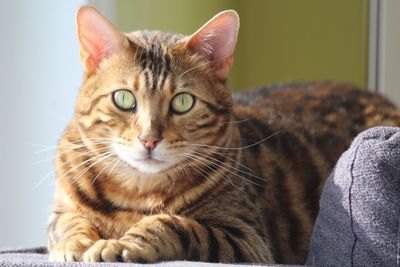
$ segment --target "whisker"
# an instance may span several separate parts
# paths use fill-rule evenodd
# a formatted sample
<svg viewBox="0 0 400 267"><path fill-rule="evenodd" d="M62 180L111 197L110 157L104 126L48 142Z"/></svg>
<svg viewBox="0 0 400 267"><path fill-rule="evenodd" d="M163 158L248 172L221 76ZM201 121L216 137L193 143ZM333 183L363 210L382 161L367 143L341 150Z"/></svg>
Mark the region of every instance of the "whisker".
<svg viewBox="0 0 400 267"><path fill-rule="evenodd" d="M212 171L213 171L220 177L224 180L228 182L234 187L239 190L242 191L242 189L235 185L232 181L232 180L227 177L228 176L223 175L222 171L216 171L209 166L209 165L202 161L202 158L194 157L196 156L189 154L185 154L193 160L204 166ZM209 174L208 174L204 177L208 179L209 178ZM212 163L211 163L214 167L216 165ZM215 183L218 181L211 181Z"/></svg>
<svg viewBox="0 0 400 267"><path fill-rule="evenodd" d="M118 157L116 157L116 162L113 166L108 172L107 180L109 178L115 168L121 164L122 160Z"/></svg>
<svg viewBox="0 0 400 267"><path fill-rule="evenodd" d="M59 153L51 157L38 161L30 163L29 165L36 165L44 163L48 161L53 160L60 156L73 150L77 148L73 148L73 149L66 150ZM104 148L91 149L84 153L80 153L76 156L70 159L74 159L81 156L94 152L100 151L106 149L108 149L108 147L102 147Z"/></svg>
<svg viewBox="0 0 400 267"><path fill-rule="evenodd" d="M190 160L186 158L183 160L190 166L198 171L203 177L204 178L210 181L215 184L218 181L216 180L210 179L213 177L211 176L210 176L208 172L205 171L201 168L196 165L192 162L188 161ZM191 155L187 154L186 155L191 158L190 159L195 161L212 171L213 169L209 166L200 160L197 159L192 157ZM217 174L218 176L218 173Z"/></svg>
<svg viewBox="0 0 400 267"><path fill-rule="evenodd" d="M248 121L255 117L255 116L253 113L252 115L244 119L233 121L220 122L220 123L224 123L231 124L229 123L233 124L237 124Z"/></svg>
<svg viewBox="0 0 400 267"><path fill-rule="evenodd" d="M58 148L69 147L73 146L73 148L71 148L71 150L76 149L87 146L87 145L81 142L83 144L77 145L76 145L78 142L70 142L64 145L60 145L49 147L37 151L34 153L41 153L46 151L58 149ZM101 141L97 142L91 141L95 144L110 144L114 143L112 141L108 142Z"/></svg>
<svg viewBox="0 0 400 267"><path fill-rule="evenodd" d="M53 170L47 173L33 188L35 191L51 174L55 174L56 172L56 170L54 168ZM65 166L66 165L75 159L86 155L92 153L92 151L88 151L88 152L80 154L69 159L58 167L63 166ZM103 149L94 150L97 151L105 150L108 148L101 148ZM53 158L55 158L60 155L57 155Z"/></svg>
<svg viewBox="0 0 400 267"><path fill-rule="evenodd" d="M108 152L103 154L104 156L101 158L92 163L92 164L85 168L76 175L71 178L72 184L76 182L80 177L94 166L100 162L114 155L113 154L112 152ZM92 157L91 161L93 159Z"/></svg>
<svg viewBox="0 0 400 267"><path fill-rule="evenodd" d="M204 160L209 163L219 167L236 176L248 182L261 187L265 187L264 186L258 183L248 179L242 176L227 168L223 166L219 165L218 164L207 159L201 158L200 157L196 155L191 155L193 156Z"/></svg>
<svg viewBox="0 0 400 267"><path fill-rule="evenodd" d="M204 156L211 160L216 161L234 170L239 172L250 176L260 180L265 181L265 179L256 175L249 173L234 167L224 162L210 156L203 154L202 154L198 152L194 151L192 152L197 154L196 155L200 156Z"/></svg>
<svg viewBox="0 0 400 267"><path fill-rule="evenodd" d="M205 147L212 148L216 148L226 150L240 150L249 148L257 145L261 143L266 141L267 140L280 133L282 131L280 130L260 140L255 143L242 147L223 147L215 146L211 145L199 144L188 143L187 145L194 146Z"/></svg>
<svg viewBox="0 0 400 267"><path fill-rule="evenodd" d="M250 168L246 166L240 162L234 159L233 159L227 155L220 151L215 151L211 149L207 148L204 148L200 147L199 150L200 153L202 149L204 152L208 152L214 154L214 153L218 153L219 156L222 156L227 159L239 165L245 169L246 169L252 172L256 172Z"/></svg>
<svg viewBox="0 0 400 267"><path fill-rule="evenodd" d="M118 157L116 157L116 158L108 163L95 177L92 182L93 185L94 183L104 170L110 166L111 165L118 161Z"/></svg>
<svg viewBox="0 0 400 267"><path fill-rule="evenodd" d="M101 154L88 159L84 161L79 164L75 165L62 175L59 177L57 178L60 179L64 177L73 171L79 168L88 162L92 161L92 160L105 156L103 155L108 155L113 153L111 152L108 152Z"/></svg>

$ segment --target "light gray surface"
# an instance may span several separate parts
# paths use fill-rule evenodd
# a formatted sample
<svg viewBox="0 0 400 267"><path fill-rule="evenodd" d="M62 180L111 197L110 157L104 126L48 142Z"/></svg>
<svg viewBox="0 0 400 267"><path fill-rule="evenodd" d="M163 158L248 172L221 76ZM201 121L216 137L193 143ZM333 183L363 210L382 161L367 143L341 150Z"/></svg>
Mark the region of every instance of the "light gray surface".
<svg viewBox="0 0 400 267"><path fill-rule="evenodd" d="M184 261L168 262L164 262L153 264L120 263L79 263L81 262L63 263L49 262L48 259L45 248L39 247L38 248L18 249L6 249L0 250L0 266L15 267L23 267L27 266L32 267L32 266L39 267L48 267L52 266L59 267L75 267L79 266L86 267L102 267L106 266L117 267L145 266L186 267L196 266L205 267L216 266L220 267L245 266L285 266L283 265L260 265L238 264L219 264L215 263L193 262Z"/></svg>
<svg viewBox="0 0 400 267"><path fill-rule="evenodd" d="M382 127L377 127L364 132L357 137L349 149L340 158L324 189L320 204L320 212L315 226L308 260L308 264L316 266L394 266L398 265L399 248L400 190L400 128Z"/></svg>

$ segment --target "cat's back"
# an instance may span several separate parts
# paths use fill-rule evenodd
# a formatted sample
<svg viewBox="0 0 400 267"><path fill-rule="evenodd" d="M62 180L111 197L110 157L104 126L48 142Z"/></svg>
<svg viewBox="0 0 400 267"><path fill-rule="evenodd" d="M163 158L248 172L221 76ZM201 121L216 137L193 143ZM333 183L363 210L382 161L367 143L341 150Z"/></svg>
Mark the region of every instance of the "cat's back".
<svg viewBox="0 0 400 267"><path fill-rule="evenodd" d="M271 136L271 138L262 143L276 155L301 154L315 150L324 156L314 160L321 161L321 165L325 165L328 172L356 135L367 128L379 125L400 126L400 112L391 102L379 95L365 90L361 90L349 84L327 82L323 83L292 83L275 85L233 95L235 120L241 134L241 138L249 145L264 138Z"/></svg>
<svg viewBox="0 0 400 267"><path fill-rule="evenodd" d="M281 131L290 132L294 135L301 135L311 143L327 142L339 144L343 143L348 144L358 133L367 128L379 125L385 125L396 126L400 125L400 112L391 102L379 95L365 90L361 90L349 84L326 82L324 83L289 83L260 88L252 91L234 94L234 114L242 136L257 137L250 128L257 128L266 134Z"/></svg>

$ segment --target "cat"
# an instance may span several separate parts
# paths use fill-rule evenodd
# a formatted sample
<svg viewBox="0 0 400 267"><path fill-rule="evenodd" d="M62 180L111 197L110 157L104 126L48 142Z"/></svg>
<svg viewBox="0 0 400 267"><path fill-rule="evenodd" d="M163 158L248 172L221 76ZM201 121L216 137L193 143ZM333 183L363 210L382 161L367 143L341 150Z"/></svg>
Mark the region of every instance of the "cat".
<svg viewBox="0 0 400 267"><path fill-rule="evenodd" d="M322 188L337 159L359 132L374 125L400 125L400 114L393 104L378 95L340 83L288 83L232 95L226 85L227 76L233 63L232 57L238 35L239 17L235 11L230 10L219 13L191 36L153 31L138 31L126 34L121 33L93 7L81 7L77 14L77 29L81 52L81 59L85 73L77 101L74 116L60 139L56 161L57 176L53 207L48 226L48 248L51 260L57 261L154 262L172 260L183 260L212 262L281 263L301 264L305 261Z"/></svg>

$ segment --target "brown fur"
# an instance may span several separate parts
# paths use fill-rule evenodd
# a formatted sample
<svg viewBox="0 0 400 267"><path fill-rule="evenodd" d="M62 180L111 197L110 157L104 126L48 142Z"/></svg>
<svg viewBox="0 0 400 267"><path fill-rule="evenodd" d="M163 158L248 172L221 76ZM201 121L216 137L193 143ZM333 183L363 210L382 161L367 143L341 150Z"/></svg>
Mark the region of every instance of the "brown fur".
<svg viewBox="0 0 400 267"><path fill-rule="evenodd" d="M119 261L152 262L167 260L186 260L216 262L291 263L304 263L323 185L337 159L359 132L374 125L400 125L400 114L391 103L377 95L337 83L287 84L271 88L264 88L232 96L223 80L216 78L203 58L188 51L183 44L186 39L181 35L156 32L134 32L126 36L131 44L128 48L105 59L95 74L85 77L77 101L75 115L62 136L56 161L58 177L53 210L48 228L49 248L52 259L64 261ZM158 173L143 173L133 168L112 152L110 142L118 142L127 145L136 140L145 125L161 134L169 152L179 160L176 165ZM141 110L135 113L119 111L110 100L112 92L121 88L131 90L135 95ZM191 111L182 115L172 114L169 107L171 98L178 91L188 91L196 97L196 103ZM102 153L111 151L109 158L103 158Z"/></svg>

